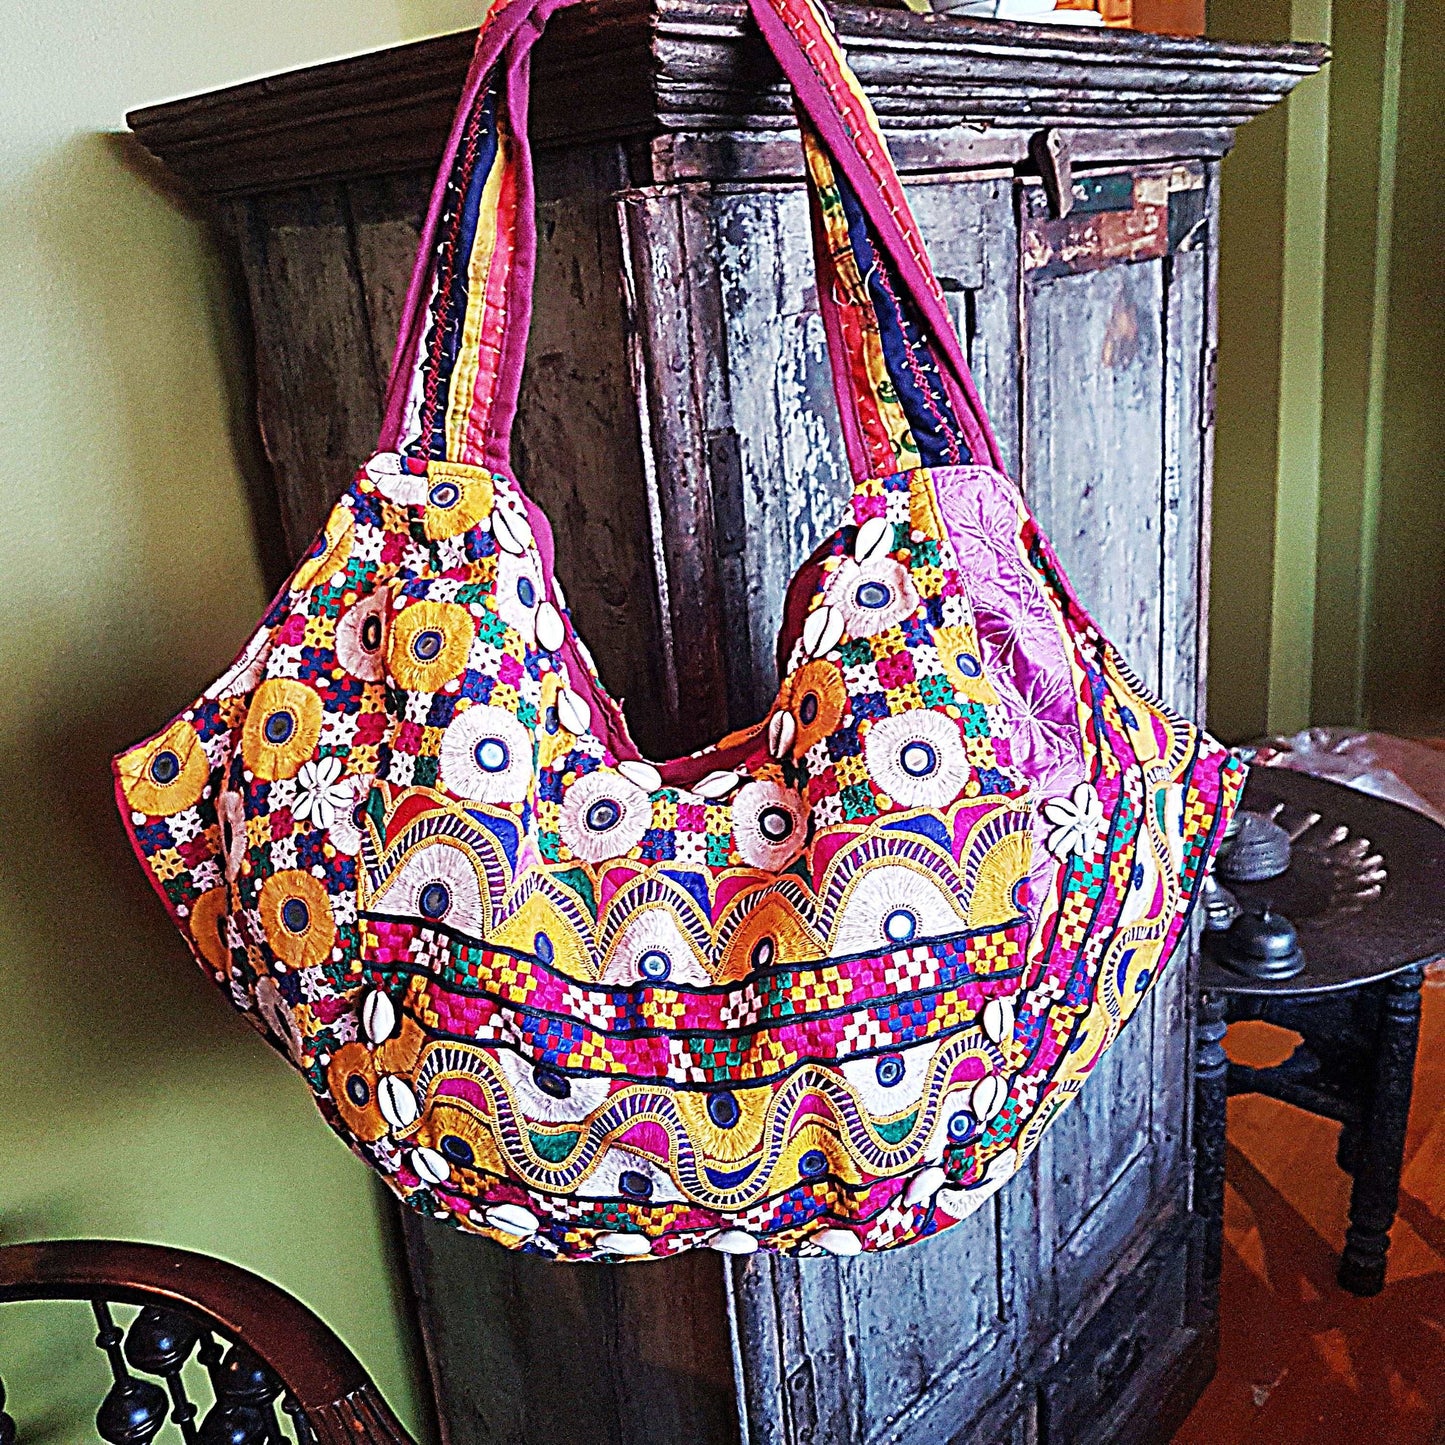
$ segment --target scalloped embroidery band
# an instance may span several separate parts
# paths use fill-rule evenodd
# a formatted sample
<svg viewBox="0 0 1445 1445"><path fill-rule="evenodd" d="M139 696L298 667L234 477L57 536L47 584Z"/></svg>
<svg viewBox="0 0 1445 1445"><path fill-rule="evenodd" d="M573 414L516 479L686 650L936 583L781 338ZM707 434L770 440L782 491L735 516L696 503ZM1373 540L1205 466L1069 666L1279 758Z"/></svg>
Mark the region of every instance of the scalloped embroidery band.
<svg viewBox="0 0 1445 1445"><path fill-rule="evenodd" d="M549 1260L643 1260L698 1247L846 1256L930 1237L973 1212L1011 1177L1126 1024L1174 951L1243 778L1235 760L1147 693L1090 620L1018 491L1007 478L873 113L812 0L750 0L797 97L823 318L854 482L848 515L793 582L779 648L781 685L766 719L691 757L655 763L639 756L572 623L554 571L550 530L509 466L537 243L527 129L528 52L559 0L510 0L488 14L443 161L407 299L380 442L239 658L191 708L116 760L116 796L143 867L205 970L306 1080L325 1118L409 1206Z"/></svg>

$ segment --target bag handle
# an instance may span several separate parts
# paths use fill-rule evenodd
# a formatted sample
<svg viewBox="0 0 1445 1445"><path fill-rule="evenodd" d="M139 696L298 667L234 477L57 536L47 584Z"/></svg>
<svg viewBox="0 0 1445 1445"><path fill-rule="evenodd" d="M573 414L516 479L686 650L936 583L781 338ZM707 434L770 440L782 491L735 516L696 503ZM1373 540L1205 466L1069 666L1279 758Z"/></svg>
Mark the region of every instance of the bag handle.
<svg viewBox="0 0 1445 1445"><path fill-rule="evenodd" d="M749 0L750 10L794 90L808 166L820 300L850 463L858 480L921 466L974 460L1000 466L1000 455L874 113L813 0ZM498 0L482 25L425 224L393 362L379 447L403 452L415 471L436 457L507 472L530 313L536 246L533 179L526 133L530 51L554 11L579 0Z"/></svg>
<svg viewBox="0 0 1445 1445"><path fill-rule="evenodd" d="M883 291L882 304L895 303L906 319L908 303L916 309L926 341L961 426L970 459L1002 469L1002 459L924 245L875 114L838 43L832 26L814 0L748 0L750 11L794 91L803 128L815 198L815 244L822 239L816 209L819 188L808 133L810 124L823 148L847 179L880 248L897 273L892 286L887 275L874 279L873 291ZM824 286L820 267L820 292L836 377L841 351L827 301L836 301L838 290ZM894 383L903 381L911 367L894 368ZM843 384L837 386L839 397L848 430Z"/></svg>

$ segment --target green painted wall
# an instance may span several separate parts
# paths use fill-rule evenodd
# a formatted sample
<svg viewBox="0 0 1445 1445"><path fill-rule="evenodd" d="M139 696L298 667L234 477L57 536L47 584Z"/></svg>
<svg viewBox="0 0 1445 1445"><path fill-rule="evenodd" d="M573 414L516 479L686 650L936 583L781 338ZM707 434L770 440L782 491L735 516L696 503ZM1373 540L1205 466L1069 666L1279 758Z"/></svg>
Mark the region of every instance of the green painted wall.
<svg viewBox="0 0 1445 1445"><path fill-rule="evenodd" d="M308 1301L349 1341L407 1421L419 1423L421 1398L409 1334L396 1307L386 1217L366 1171L324 1127L299 1082L199 976L131 859L109 797L108 755L184 706L229 660L264 605L248 520L237 338L212 238L186 207L166 197L113 137L129 107L466 24L478 7L464 0L243 0L73 0L66 6L0 0L6 62L0 96L0 470L5 516L0 552L0 1004L0 1240L98 1234L174 1243L218 1254L260 1271ZM21 1306L0 1311L6 1385L25 1440L79 1440L99 1397L90 1325L76 1307Z"/></svg>
<svg viewBox="0 0 1445 1445"><path fill-rule="evenodd" d="M1287 102L1245 126L1225 163L1222 187L1215 506L1212 551L1209 720L1221 735L1233 741L1271 729L1301 727L1308 719L1312 666L1316 554L1317 550L1330 72L1303 80ZM1209 33L1240 40L1329 40L1331 0L1213 0L1209 9Z"/></svg>
<svg viewBox="0 0 1445 1445"><path fill-rule="evenodd" d="M1327 340L1323 393L1323 450L1313 712L1320 719L1353 720L1362 717L1366 631L1378 525L1383 393L1388 335L1388 309L1401 46L1405 0L1338 7L1333 34L1330 203L1326 246L1334 282L1327 291L1324 324Z"/></svg>
<svg viewBox="0 0 1445 1445"><path fill-rule="evenodd" d="M1276 473L1274 463L1278 440L1280 315L1283 279L1283 214L1288 126L1287 109L1278 106L1245 126L1225 164L1222 186L1218 302L1219 346L1216 371L1216 434L1211 574L1208 713L1211 727L1231 741L1263 730L1271 650L1269 624L1274 566ZM1210 11L1211 27L1222 29L1219 0ZM1247 15L1251 7L1243 0L1237 7Z"/></svg>
<svg viewBox="0 0 1445 1445"><path fill-rule="evenodd" d="M1445 73L1445 7L1436 0L1407 0L1402 27L1398 146L1396 150L1393 225L1389 241L1389 287L1383 310L1386 330L1379 424L1378 518L1365 620L1364 715L1375 725L1399 731L1445 732L1445 269L1440 242L1445 233L1445 194L1439 169L1445 150L1445 109L1441 97L1441 78Z"/></svg>
<svg viewBox="0 0 1445 1445"><path fill-rule="evenodd" d="M1220 337L1209 713L1214 729L1231 740L1318 723L1364 723L1389 729L1440 732L1445 721L1445 563L1445 423L1437 397L1445 349L1445 285L1436 242L1445 227L1445 198L1435 177L1445 129L1437 82L1445 62L1445 10L1434 0L1316 0L1210 0L1210 33L1255 41L1286 36L1329 41L1334 57L1326 73L1301 85L1286 106L1246 126L1223 170L1219 315Z"/></svg>

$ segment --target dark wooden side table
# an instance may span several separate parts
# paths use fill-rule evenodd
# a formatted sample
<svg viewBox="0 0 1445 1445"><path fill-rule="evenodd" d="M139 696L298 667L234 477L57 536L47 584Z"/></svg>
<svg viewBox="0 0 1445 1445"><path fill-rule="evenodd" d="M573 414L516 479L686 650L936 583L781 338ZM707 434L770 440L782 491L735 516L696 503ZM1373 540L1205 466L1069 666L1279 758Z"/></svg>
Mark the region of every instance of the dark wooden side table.
<svg viewBox="0 0 1445 1445"><path fill-rule="evenodd" d="M1199 973L1200 998L1196 1034L1194 1211L1202 1220L1204 1285L1216 1291L1221 1270L1227 1097L1260 1092L1341 1124L1337 1162L1354 1180L1338 1282L1356 1295L1374 1295L1383 1288L1391 1227L1395 1218L1416 1055L1424 967L1445 952L1445 830L1418 813L1333 783L1284 770L1256 769L1247 784L1244 807L1274 816L1295 838L1289 870L1267 883L1229 885L1246 910L1266 904L1295 924L1306 961L1302 972L1284 980L1260 980L1226 965L1217 934L1208 935ZM1302 1035L1291 1057L1275 1067L1255 1068L1229 1061L1222 1042L1229 1022L1263 1020Z"/></svg>

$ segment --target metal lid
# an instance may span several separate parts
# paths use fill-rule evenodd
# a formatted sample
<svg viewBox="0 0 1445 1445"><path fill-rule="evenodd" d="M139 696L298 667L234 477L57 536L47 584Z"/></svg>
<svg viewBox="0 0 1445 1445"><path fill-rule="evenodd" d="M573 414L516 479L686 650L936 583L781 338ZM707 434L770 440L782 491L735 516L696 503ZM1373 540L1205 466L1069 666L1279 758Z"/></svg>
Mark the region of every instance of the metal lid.
<svg viewBox="0 0 1445 1445"><path fill-rule="evenodd" d="M1273 911L1266 905L1263 909L1243 912L1224 934L1216 955L1229 967L1249 976L1272 979L1289 977L1301 971L1305 964L1305 957L1299 945L1296 929L1289 919Z"/></svg>
<svg viewBox="0 0 1445 1445"><path fill-rule="evenodd" d="M1235 882L1260 882L1280 875L1288 868L1290 860L1290 839L1285 829L1268 817L1253 812L1241 812L1238 833L1221 860L1218 871L1223 878Z"/></svg>

